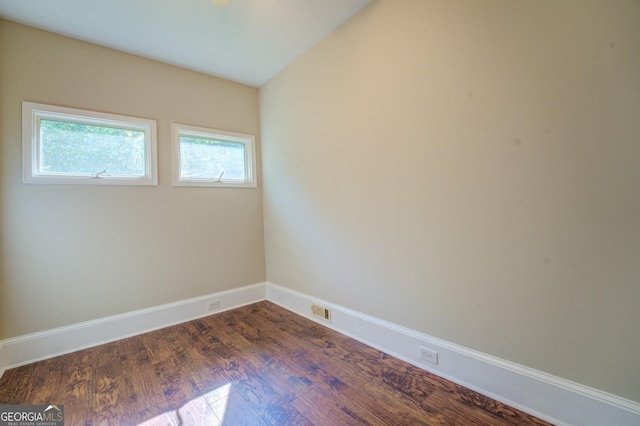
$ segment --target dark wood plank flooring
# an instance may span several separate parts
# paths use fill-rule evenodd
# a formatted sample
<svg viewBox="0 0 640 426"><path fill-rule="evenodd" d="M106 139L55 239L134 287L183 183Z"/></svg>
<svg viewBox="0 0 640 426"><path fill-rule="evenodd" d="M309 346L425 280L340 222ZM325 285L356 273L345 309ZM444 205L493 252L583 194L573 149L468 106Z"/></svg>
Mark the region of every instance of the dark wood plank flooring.
<svg viewBox="0 0 640 426"><path fill-rule="evenodd" d="M440 425L480 425L549 424L536 418L413 366L265 301L241 308L6 371L0 381L0 404L64 404L66 425Z"/></svg>

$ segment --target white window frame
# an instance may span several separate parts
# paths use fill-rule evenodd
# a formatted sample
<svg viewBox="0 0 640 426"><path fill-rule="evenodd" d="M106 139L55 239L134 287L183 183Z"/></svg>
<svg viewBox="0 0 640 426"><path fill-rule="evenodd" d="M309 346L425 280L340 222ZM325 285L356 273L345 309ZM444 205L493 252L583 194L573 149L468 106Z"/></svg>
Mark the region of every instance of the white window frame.
<svg viewBox="0 0 640 426"><path fill-rule="evenodd" d="M158 182L157 163L157 125L155 120L85 110L30 102L24 101L22 105L22 182L28 184L70 184L93 185L134 185L157 186ZM135 176L110 175L108 169L105 173L97 169L95 174L48 173L40 170L40 154L41 150L40 133L40 119L45 119L139 131L144 132L145 142L145 174L139 177Z"/></svg>
<svg viewBox="0 0 640 426"><path fill-rule="evenodd" d="M176 123L172 123L173 157L173 186L215 187L257 188L256 170L255 135L208 128L198 127ZM245 159L244 157L246 176L245 180L219 178L213 178L209 179L181 177L180 138L181 136L220 140L226 142L238 143L244 145Z"/></svg>

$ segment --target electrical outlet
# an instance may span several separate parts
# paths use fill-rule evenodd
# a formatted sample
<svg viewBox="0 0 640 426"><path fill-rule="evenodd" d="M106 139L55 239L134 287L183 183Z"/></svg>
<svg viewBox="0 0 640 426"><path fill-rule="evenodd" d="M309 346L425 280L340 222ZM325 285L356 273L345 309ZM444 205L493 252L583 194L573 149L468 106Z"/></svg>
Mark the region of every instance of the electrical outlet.
<svg viewBox="0 0 640 426"><path fill-rule="evenodd" d="M423 347L419 347L420 353L420 359L427 362L438 365L438 352Z"/></svg>
<svg viewBox="0 0 640 426"><path fill-rule="evenodd" d="M324 319L326 321L331 322L331 313L330 309L319 305L313 304L312 303L311 308L312 314L317 317Z"/></svg>
<svg viewBox="0 0 640 426"><path fill-rule="evenodd" d="M207 309L210 310L214 310L220 308L220 301L221 300L217 299L215 300L214 300L207 302Z"/></svg>

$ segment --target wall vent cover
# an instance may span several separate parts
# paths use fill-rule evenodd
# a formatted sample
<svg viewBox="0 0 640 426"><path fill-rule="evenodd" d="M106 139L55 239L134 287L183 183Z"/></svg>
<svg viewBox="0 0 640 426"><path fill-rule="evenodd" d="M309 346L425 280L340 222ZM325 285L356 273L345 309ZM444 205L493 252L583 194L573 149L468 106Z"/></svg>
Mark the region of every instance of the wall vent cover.
<svg viewBox="0 0 640 426"><path fill-rule="evenodd" d="M316 304L312 304L311 307L311 311L314 316L321 318L326 321L332 322L331 321L331 313L330 309Z"/></svg>

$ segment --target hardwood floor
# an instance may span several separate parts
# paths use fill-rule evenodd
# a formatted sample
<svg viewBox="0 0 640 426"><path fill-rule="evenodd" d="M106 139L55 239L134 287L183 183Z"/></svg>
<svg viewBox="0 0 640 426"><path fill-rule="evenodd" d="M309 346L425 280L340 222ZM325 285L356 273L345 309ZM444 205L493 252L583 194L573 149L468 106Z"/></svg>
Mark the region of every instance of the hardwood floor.
<svg viewBox="0 0 640 426"><path fill-rule="evenodd" d="M241 308L6 371L0 381L0 404L64 404L66 425L325 425L505 425L524 424L547 425L543 421L422 370L265 301Z"/></svg>

